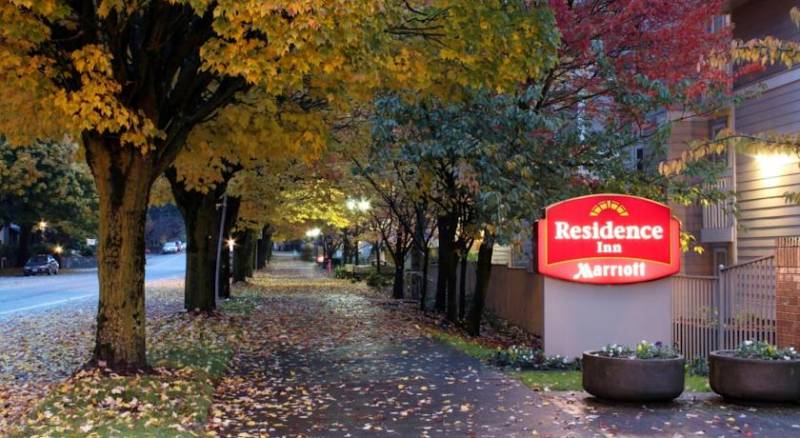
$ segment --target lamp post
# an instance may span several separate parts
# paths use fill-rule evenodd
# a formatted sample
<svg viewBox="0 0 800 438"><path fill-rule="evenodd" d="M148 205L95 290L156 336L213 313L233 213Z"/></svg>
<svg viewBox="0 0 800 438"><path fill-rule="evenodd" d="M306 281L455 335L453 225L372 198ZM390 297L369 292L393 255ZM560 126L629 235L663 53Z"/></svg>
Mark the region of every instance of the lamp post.
<svg viewBox="0 0 800 438"><path fill-rule="evenodd" d="M313 254L312 259L315 263L319 263L317 254L318 250L318 238L322 233L320 228L315 227L306 231L305 236L313 241Z"/></svg>
<svg viewBox="0 0 800 438"><path fill-rule="evenodd" d="M37 224L37 228L38 227L41 233L41 242L45 242L46 238L46 234L45 234L48 224L45 220L41 219Z"/></svg>
<svg viewBox="0 0 800 438"><path fill-rule="evenodd" d="M62 263L62 254L64 250L64 249L61 245L57 244L53 249L53 251L55 255L55 257L59 264L59 267Z"/></svg>
<svg viewBox="0 0 800 438"><path fill-rule="evenodd" d="M348 210L352 213L357 214L363 214L371 208L371 204L369 200L362 198L360 200L356 200L351 198L346 201L346 206ZM354 240L355 258L355 265L359 265L359 253L358 228L356 224Z"/></svg>

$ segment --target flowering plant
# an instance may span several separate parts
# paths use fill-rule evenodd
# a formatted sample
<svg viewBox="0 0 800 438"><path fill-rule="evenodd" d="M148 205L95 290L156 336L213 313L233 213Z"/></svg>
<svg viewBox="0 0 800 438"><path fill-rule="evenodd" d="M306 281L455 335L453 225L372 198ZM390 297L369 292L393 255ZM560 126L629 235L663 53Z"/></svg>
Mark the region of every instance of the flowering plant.
<svg viewBox="0 0 800 438"><path fill-rule="evenodd" d="M635 348L614 344L607 345L600 350L597 354L604 357L639 359L645 360L648 359L669 359L679 357L678 353L670 347L664 345L660 342L651 343L644 340L637 344Z"/></svg>
<svg viewBox="0 0 800 438"><path fill-rule="evenodd" d="M491 360L494 365L517 368L525 370L564 370L575 369L579 367L579 363L575 361L570 361L565 357L558 355L547 356L543 350L523 346L513 345L504 350L497 350Z"/></svg>
<svg viewBox="0 0 800 438"><path fill-rule="evenodd" d="M800 355L794 347L790 347L782 349L763 341L754 341L748 340L741 343L733 352L736 357L752 359L775 360L796 360L800 359Z"/></svg>

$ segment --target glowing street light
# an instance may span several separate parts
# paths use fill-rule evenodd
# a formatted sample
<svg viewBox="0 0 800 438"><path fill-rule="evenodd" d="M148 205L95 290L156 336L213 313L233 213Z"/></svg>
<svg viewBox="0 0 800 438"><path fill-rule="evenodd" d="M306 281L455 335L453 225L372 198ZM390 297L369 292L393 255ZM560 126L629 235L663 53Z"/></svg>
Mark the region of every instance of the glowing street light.
<svg viewBox="0 0 800 438"><path fill-rule="evenodd" d="M58 255L62 254L63 251L63 247L60 245L56 245L54 248L54 253Z"/></svg>
<svg viewBox="0 0 800 438"><path fill-rule="evenodd" d="M232 238L228 238L230 239L227 239L226 243L228 247L229 251L233 251L236 244L236 243L235 239Z"/></svg>
<svg viewBox="0 0 800 438"><path fill-rule="evenodd" d="M356 212L366 212L371 208L371 204L369 200L363 198L359 200L356 200L351 198L346 201L346 206L348 210Z"/></svg>
<svg viewBox="0 0 800 438"><path fill-rule="evenodd" d="M316 238L320 236L322 232L320 229L321 228L315 228L308 230L306 233L306 237L312 238Z"/></svg>
<svg viewBox="0 0 800 438"><path fill-rule="evenodd" d="M46 221L42 220L40 220L37 225L40 231L44 232L46 230L47 226L48 225Z"/></svg>

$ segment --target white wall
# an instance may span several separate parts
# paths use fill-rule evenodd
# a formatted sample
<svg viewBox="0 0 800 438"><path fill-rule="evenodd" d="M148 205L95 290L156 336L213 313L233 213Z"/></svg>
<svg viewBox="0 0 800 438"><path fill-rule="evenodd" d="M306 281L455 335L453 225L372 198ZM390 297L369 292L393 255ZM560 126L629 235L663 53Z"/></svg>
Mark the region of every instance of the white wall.
<svg viewBox="0 0 800 438"><path fill-rule="evenodd" d="M642 340L653 342L660 341L667 345L672 345L672 280L668 278L651 282L620 286L599 286L567 282L550 278L544 278L544 348L547 355L558 354L569 358L578 357L586 350L596 350L613 343L633 346Z"/></svg>

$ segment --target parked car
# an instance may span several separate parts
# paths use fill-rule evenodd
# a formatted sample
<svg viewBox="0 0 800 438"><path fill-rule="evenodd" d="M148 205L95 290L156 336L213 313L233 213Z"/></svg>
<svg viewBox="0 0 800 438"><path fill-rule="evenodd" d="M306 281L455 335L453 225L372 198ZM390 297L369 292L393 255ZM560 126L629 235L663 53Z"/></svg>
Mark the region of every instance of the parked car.
<svg viewBox="0 0 800 438"><path fill-rule="evenodd" d="M164 243L161 250L162 254L176 254L181 250L176 242L167 242L165 243Z"/></svg>
<svg viewBox="0 0 800 438"><path fill-rule="evenodd" d="M38 255L30 258L24 266L23 271L25 276L41 274L57 275L60 267L55 258L49 255Z"/></svg>

